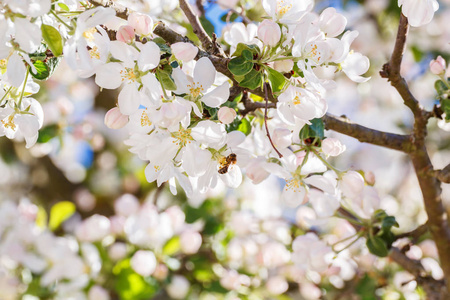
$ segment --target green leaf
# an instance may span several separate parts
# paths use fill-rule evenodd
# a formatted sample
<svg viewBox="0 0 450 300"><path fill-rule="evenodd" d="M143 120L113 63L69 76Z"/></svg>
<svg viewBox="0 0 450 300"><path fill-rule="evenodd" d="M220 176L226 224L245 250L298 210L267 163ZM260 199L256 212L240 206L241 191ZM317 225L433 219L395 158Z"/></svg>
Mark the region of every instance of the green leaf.
<svg viewBox="0 0 450 300"><path fill-rule="evenodd" d="M378 287L375 279L365 274L364 276L358 283L355 290L358 295L361 296L361 300L376 300L379 299L375 296L376 294L375 292Z"/></svg>
<svg viewBox="0 0 450 300"><path fill-rule="evenodd" d="M38 138L37 143L46 143L50 141L51 139L57 135L59 130L59 126L55 124L44 127L40 131L39 129L39 134Z"/></svg>
<svg viewBox="0 0 450 300"><path fill-rule="evenodd" d="M234 58L230 60L228 64L228 68L233 75L240 76L246 75L247 74L253 70L253 62L249 61L244 57L243 56L239 56Z"/></svg>
<svg viewBox="0 0 450 300"><path fill-rule="evenodd" d="M166 53L171 54L171 48L167 45L165 40L163 38L159 37L156 38L152 40L152 41L156 43L159 47L161 51L162 52Z"/></svg>
<svg viewBox="0 0 450 300"><path fill-rule="evenodd" d="M228 17L228 14L230 13L224 13L220 18L221 21L225 23L229 22L233 22L240 16L236 13L232 13L230 17Z"/></svg>
<svg viewBox="0 0 450 300"><path fill-rule="evenodd" d="M163 69L162 70L158 68L156 72L156 76L164 89L167 90L175 90L177 89L176 85L169 72L168 71L169 68L172 69L169 65L164 65Z"/></svg>
<svg viewBox="0 0 450 300"><path fill-rule="evenodd" d="M436 80L434 84L434 86L438 95L440 96L444 94L447 90L447 88L445 84L442 80Z"/></svg>
<svg viewBox="0 0 450 300"><path fill-rule="evenodd" d="M368 237L366 244L366 245L371 253L380 257L385 257L387 256L389 251L386 243L381 237L375 236L373 237Z"/></svg>
<svg viewBox="0 0 450 300"><path fill-rule="evenodd" d="M200 17L199 19L202 26L205 30L207 34L208 34L211 38L215 30L214 26L208 19L204 17Z"/></svg>
<svg viewBox="0 0 450 300"><path fill-rule="evenodd" d="M441 100L441 108L446 115L445 120L446 122L450 122L450 99L445 99Z"/></svg>
<svg viewBox="0 0 450 300"><path fill-rule="evenodd" d="M42 36L44 40L54 55L55 56L59 56L61 55L63 51L63 47L62 38L58 30L51 26L50 25L42 24L41 27Z"/></svg>
<svg viewBox="0 0 450 300"><path fill-rule="evenodd" d="M246 74L243 80L239 82L239 84L242 88L243 87L251 89L255 89L261 86L262 84L262 74L254 69L253 69L248 73Z"/></svg>
<svg viewBox="0 0 450 300"><path fill-rule="evenodd" d="M244 133L246 136L250 134L251 132L251 125L248 119L247 118L243 118L237 129L238 130Z"/></svg>
<svg viewBox="0 0 450 300"><path fill-rule="evenodd" d="M75 204L71 202L67 201L61 201L63 202L59 202L52 206L50 213L49 228L53 231L59 227L62 223L73 215L73 214L76 210Z"/></svg>
<svg viewBox="0 0 450 300"><path fill-rule="evenodd" d="M243 43L238 43L238 44L235 51L232 55L233 56L241 56L243 51L246 50L250 51L253 55L258 55L260 54L260 50L258 46L253 44L252 45L248 45Z"/></svg>
<svg viewBox="0 0 450 300"><path fill-rule="evenodd" d="M284 87L286 83L286 79L283 74L269 67L266 68L266 69L268 73L268 78L273 92L277 92L281 91Z"/></svg>
<svg viewBox="0 0 450 300"><path fill-rule="evenodd" d="M312 129L312 131L314 135L313 137L318 137L321 139L325 138L324 137L324 124L322 119L318 118L314 119L312 119L311 122L312 123L310 126L310 133Z"/></svg>
<svg viewBox="0 0 450 300"><path fill-rule="evenodd" d="M62 11L69 12L70 10L68 6L66 4L62 3L58 3L58 5L61 9Z"/></svg>
<svg viewBox="0 0 450 300"><path fill-rule="evenodd" d="M399 225L394 216L388 216L384 218L382 222L382 230L384 231L388 231L392 228L390 227L399 227Z"/></svg>
<svg viewBox="0 0 450 300"><path fill-rule="evenodd" d="M40 60L38 60L33 63L33 64L36 69L36 73L33 73L32 69L31 71L30 69L30 74L35 78L39 80L43 80L47 79L50 75L50 69L48 65L42 61Z"/></svg>
<svg viewBox="0 0 450 300"><path fill-rule="evenodd" d="M134 272L130 265L130 259L125 260L120 262L113 268L113 272L116 276L116 280L114 286L115 290L119 295L121 300L147 299L151 299L156 293L159 289L159 285L157 281L153 278L144 278L140 275Z"/></svg>
<svg viewBox="0 0 450 300"><path fill-rule="evenodd" d="M163 248L163 254L168 255L166 256L171 256L176 253L181 249L179 236L175 236L168 241L167 241Z"/></svg>

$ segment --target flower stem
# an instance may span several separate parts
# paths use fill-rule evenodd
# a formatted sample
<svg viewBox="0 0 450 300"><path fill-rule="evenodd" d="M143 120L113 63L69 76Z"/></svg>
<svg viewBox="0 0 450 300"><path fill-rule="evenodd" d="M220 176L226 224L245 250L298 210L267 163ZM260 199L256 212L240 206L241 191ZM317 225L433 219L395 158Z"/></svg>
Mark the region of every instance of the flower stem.
<svg viewBox="0 0 450 300"><path fill-rule="evenodd" d="M18 105L19 109L20 109L22 101L24 95L27 82L28 77L29 75L30 69L29 65L27 68L27 72L23 83L23 87L21 93Z"/></svg>
<svg viewBox="0 0 450 300"><path fill-rule="evenodd" d="M1 105L3 101L9 93L11 91L12 87L12 85L6 92L4 96L0 99L0 105Z"/></svg>
<svg viewBox="0 0 450 300"><path fill-rule="evenodd" d="M64 21L52 10L49 12L54 15L56 19L70 30L73 30L73 27L69 25Z"/></svg>

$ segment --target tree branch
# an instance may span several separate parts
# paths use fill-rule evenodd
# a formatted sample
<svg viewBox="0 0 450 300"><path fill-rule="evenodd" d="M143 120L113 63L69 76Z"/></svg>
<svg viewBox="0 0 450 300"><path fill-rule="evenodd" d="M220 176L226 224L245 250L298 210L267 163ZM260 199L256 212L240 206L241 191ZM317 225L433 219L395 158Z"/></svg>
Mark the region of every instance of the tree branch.
<svg viewBox="0 0 450 300"><path fill-rule="evenodd" d="M434 176L430 175L433 169L425 144L425 138L427 134L427 124L430 113L425 111L415 97L412 95L406 82L400 73L402 57L405 50L408 31L408 19L401 13L398 29L397 36L393 52L390 61L383 66L383 70L379 73L382 77L387 78L396 89L403 99L405 105L410 108L414 116L414 125L412 142L414 146L414 151L409 152L419 183L423 195L425 207L428 217L429 228L437 247L446 282L447 296L450 294L450 231L448 225L446 213L442 203L440 182Z"/></svg>
<svg viewBox="0 0 450 300"><path fill-rule="evenodd" d="M113 8L116 12L116 16L118 17L126 20L130 12L125 6L118 4L114 1L110 0L88 0L89 2L95 6L100 6Z"/></svg>
<svg viewBox="0 0 450 300"><path fill-rule="evenodd" d="M368 128L352 122L346 118L334 116L328 113L323 118L326 129L331 130L353 137L361 142L373 144L395 150L402 151L407 153L413 150L410 139L410 136L406 135L402 135L384 132Z"/></svg>
<svg viewBox="0 0 450 300"><path fill-rule="evenodd" d="M435 170L431 172L431 175L435 177L440 181L443 183L450 183L450 164L443 169L441 170Z"/></svg>

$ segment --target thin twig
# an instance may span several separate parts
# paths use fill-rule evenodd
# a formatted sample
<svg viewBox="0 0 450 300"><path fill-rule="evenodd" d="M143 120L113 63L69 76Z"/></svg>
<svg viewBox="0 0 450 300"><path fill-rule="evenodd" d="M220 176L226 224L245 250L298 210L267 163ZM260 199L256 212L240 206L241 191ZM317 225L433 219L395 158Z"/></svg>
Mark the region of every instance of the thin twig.
<svg viewBox="0 0 450 300"><path fill-rule="evenodd" d="M266 82L264 83L265 101L265 107L264 120L266 131L267 136L271 144L273 149L275 150L279 157L280 158L284 157L283 156L278 150L275 146L271 138L267 124L267 120L268 102L268 97L269 99L268 93L269 87L270 89L268 82Z"/></svg>
<svg viewBox="0 0 450 300"><path fill-rule="evenodd" d="M443 183L450 183L450 164L443 169L441 170L433 170L431 173L431 175L435 177L440 181Z"/></svg>

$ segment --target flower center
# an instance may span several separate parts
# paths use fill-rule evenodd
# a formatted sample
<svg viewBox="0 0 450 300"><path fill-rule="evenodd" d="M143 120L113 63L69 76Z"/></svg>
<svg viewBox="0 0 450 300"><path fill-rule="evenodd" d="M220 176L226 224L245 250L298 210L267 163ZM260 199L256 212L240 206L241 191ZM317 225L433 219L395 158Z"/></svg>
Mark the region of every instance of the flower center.
<svg viewBox="0 0 450 300"><path fill-rule="evenodd" d="M190 85L188 85L188 88L190 93L193 98L196 98L201 95L204 91L203 87L198 81L197 83L193 83Z"/></svg>
<svg viewBox="0 0 450 300"><path fill-rule="evenodd" d="M94 27L92 28L91 28L83 32L83 37L84 37L89 41L94 41L94 33L98 32L97 31L95 27Z"/></svg>
<svg viewBox="0 0 450 300"><path fill-rule="evenodd" d="M297 178L293 178L289 180L286 183L285 187L286 191L288 190L292 190L295 192L300 192L301 190L301 186L303 186L303 182L299 179Z"/></svg>
<svg viewBox="0 0 450 300"><path fill-rule="evenodd" d="M150 126L152 125L152 122L151 122L147 113L147 109L145 109L142 113L141 117L140 121L141 119L141 127Z"/></svg>
<svg viewBox="0 0 450 300"><path fill-rule="evenodd" d="M122 81L129 80L127 81L135 82L137 80L137 76L133 69L129 68L125 68L125 70L121 70L120 72L122 79Z"/></svg>
<svg viewBox="0 0 450 300"><path fill-rule="evenodd" d="M7 65L7 61L8 63L7 59L1 59L0 62L0 69L6 69Z"/></svg>
<svg viewBox="0 0 450 300"><path fill-rule="evenodd" d="M185 129L181 127L178 132L174 132L170 135L177 140L173 141L173 143L182 147L186 146L186 144L191 142L191 140L193 140L192 136L190 135L191 131L191 129Z"/></svg>
<svg viewBox="0 0 450 300"><path fill-rule="evenodd" d="M294 99L293 100L294 105L302 104L301 103L300 97L302 96L301 93L297 92L296 91L296 95Z"/></svg>
<svg viewBox="0 0 450 300"><path fill-rule="evenodd" d="M311 50L309 54L309 56L313 59L319 64L321 59L322 53L318 48L317 44L311 44Z"/></svg>
<svg viewBox="0 0 450 300"><path fill-rule="evenodd" d="M279 1L277 1L277 8L276 10L279 16L282 17L292 8L292 4L288 4L283 0Z"/></svg>
<svg viewBox="0 0 450 300"><path fill-rule="evenodd" d="M9 128L14 131L16 130L16 124L14 122L14 114L12 114L3 120L1 120L1 122L5 128Z"/></svg>
<svg viewBox="0 0 450 300"><path fill-rule="evenodd" d="M100 59L100 54L97 46L95 46L90 50L88 51L90 55L91 58Z"/></svg>

